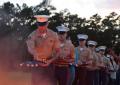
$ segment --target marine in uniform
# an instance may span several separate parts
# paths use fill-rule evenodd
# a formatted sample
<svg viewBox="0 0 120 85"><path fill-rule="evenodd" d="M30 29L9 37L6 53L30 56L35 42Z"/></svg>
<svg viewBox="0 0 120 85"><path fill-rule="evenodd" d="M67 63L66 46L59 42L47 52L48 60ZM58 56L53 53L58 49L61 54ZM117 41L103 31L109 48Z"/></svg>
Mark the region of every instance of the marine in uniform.
<svg viewBox="0 0 120 85"><path fill-rule="evenodd" d="M86 47L86 41L88 38L88 36L84 34L79 34L78 33L77 38L78 36L79 46L75 48L75 67L76 65L75 74L75 79L73 85L87 85L86 76L87 78L87 71L89 67L90 64L91 66L92 62L91 50Z"/></svg>
<svg viewBox="0 0 120 85"><path fill-rule="evenodd" d="M99 65L100 69L99 74L100 74L99 78L100 80L99 81L99 85L108 85L109 79L109 71L110 61L109 60L105 55L106 46L100 46L98 47L99 51L99 54L101 59L99 60L101 60L101 64Z"/></svg>
<svg viewBox="0 0 120 85"><path fill-rule="evenodd" d="M110 65L108 69L109 71L109 85L116 85L116 75L118 68L118 67L117 63L116 63L114 58L111 53L111 51L114 51L111 49L107 49L106 53L106 57L109 59L110 63Z"/></svg>
<svg viewBox="0 0 120 85"><path fill-rule="evenodd" d="M67 33L69 30L67 27L63 26L58 26L56 27L58 31L58 33L60 44L60 51L59 56L55 61L54 63L55 67L55 75L58 82L58 85L72 85L72 82L74 78L74 67L72 66L74 62L75 57L74 54L74 46L71 41L66 39L67 35Z"/></svg>
<svg viewBox="0 0 120 85"><path fill-rule="evenodd" d="M33 55L34 59L34 61L38 62L40 63L36 64L32 71L32 85L56 85L55 79L54 76L54 71L51 64L56 58L56 54L58 54L60 50L58 49L60 49L60 45L58 37L56 33L51 30L47 28L48 24L48 20L49 16L45 15L35 15L37 16L33 16L37 19L37 28L38 26L37 30L33 31L28 37L27 41L26 41L28 49L29 52Z"/></svg>
<svg viewBox="0 0 120 85"><path fill-rule="evenodd" d="M87 73L88 76L87 79L88 84L86 85L99 85L99 69L98 65L99 61L99 56L97 56L97 54L95 50L97 43L96 41L90 40L87 42L88 47L91 51L91 55L93 58L92 63Z"/></svg>

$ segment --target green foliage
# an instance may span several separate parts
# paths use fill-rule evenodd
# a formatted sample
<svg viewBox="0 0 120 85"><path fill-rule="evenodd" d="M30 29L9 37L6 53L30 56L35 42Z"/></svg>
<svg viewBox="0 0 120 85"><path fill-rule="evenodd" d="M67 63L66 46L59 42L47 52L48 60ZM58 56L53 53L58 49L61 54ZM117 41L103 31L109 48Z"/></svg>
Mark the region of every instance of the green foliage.
<svg viewBox="0 0 120 85"><path fill-rule="evenodd" d="M24 4L21 6L20 7L18 3L15 7L12 3L9 2L7 2L3 4L0 9L0 37L3 37L7 35L16 35L16 37L21 37L25 40L28 35L28 34L37 28L35 24L35 19L33 16L37 14L44 14L52 16L50 19L49 28L55 31L56 31L56 26L62 25L62 24L68 27L69 27L70 31L69 34L74 45L77 46L77 44L78 46L76 34L81 33L88 34L90 40L95 40L97 41L99 45L106 45L107 47L111 47L113 46L116 50L116 51L120 50L120 15L114 12L110 13L109 15L104 18L101 18L101 16L97 14L94 15L89 18L91 19L82 18L80 17L76 14L71 14L68 9L63 10L59 12L55 12L56 8L52 6L48 6L47 8L44 8L44 4L43 2L34 7L32 6L30 7L26 5L28 4Z"/></svg>

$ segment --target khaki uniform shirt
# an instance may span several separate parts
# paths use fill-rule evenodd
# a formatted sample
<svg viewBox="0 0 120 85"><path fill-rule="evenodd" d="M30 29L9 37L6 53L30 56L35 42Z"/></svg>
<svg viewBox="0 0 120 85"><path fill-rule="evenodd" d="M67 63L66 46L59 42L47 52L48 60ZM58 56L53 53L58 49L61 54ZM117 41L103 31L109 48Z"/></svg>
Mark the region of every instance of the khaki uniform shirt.
<svg viewBox="0 0 120 85"><path fill-rule="evenodd" d="M61 43L60 52L59 58L55 61L55 65L64 65L62 66L67 65L70 63L73 63L75 57L74 54L74 45L72 44L73 43L68 40L67 39L65 43ZM71 60L71 62L68 61Z"/></svg>
<svg viewBox="0 0 120 85"><path fill-rule="evenodd" d="M37 29L36 31L35 31L31 33L28 37L27 41L25 42L27 42L28 50L34 57L34 59L39 60L37 61L42 61L44 60L42 59L47 60L52 57L53 53L55 53L58 49L59 47L60 49L60 43L58 39L58 37L56 33L49 29L47 29L46 37L44 38L40 37Z"/></svg>
<svg viewBox="0 0 120 85"><path fill-rule="evenodd" d="M78 64L81 65L88 64L86 63L92 62L90 61L94 58L91 56L91 52L90 49L89 49L86 47L83 48L77 47L79 56L78 60Z"/></svg>
<svg viewBox="0 0 120 85"><path fill-rule="evenodd" d="M99 66L100 60L100 59L96 52L95 51L91 51L91 56L93 56L93 58L91 68L92 69L94 70L99 69L98 64Z"/></svg>

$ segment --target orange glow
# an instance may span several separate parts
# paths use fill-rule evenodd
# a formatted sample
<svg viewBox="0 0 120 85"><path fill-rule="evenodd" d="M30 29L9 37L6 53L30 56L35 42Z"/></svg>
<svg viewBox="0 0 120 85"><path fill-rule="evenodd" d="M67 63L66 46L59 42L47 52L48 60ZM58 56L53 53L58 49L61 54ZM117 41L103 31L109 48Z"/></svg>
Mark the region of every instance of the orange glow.
<svg viewBox="0 0 120 85"><path fill-rule="evenodd" d="M45 27L47 26L41 26L37 28L40 30L40 31L48 29Z"/></svg>
<svg viewBox="0 0 120 85"><path fill-rule="evenodd" d="M45 18L40 18L42 17L38 18L37 16L37 21L40 22L46 22L48 20Z"/></svg>
<svg viewBox="0 0 120 85"><path fill-rule="evenodd" d="M1 72L0 73L0 85L31 85L31 74L30 73L22 72L9 72L5 71L7 72L3 71Z"/></svg>

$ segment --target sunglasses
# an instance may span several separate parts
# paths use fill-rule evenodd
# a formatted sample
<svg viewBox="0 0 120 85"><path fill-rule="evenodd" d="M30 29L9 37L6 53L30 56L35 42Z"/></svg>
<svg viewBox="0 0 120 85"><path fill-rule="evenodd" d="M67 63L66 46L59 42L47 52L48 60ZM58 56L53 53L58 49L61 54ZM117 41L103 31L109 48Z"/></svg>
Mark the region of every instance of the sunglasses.
<svg viewBox="0 0 120 85"><path fill-rule="evenodd" d="M46 22L37 22L37 24L36 22L37 26L44 26L48 23Z"/></svg>
<svg viewBox="0 0 120 85"><path fill-rule="evenodd" d="M79 39L79 41L85 41L85 39Z"/></svg>
<svg viewBox="0 0 120 85"><path fill-rule="evenodd" d="M62 35L66 33L66 32L61 31L59 32L58 33L58 34Z"/></svg>
<svg viewBox="0 0 120 85"><path fill-rule="evenodd" d="M104 52L106 51L103 49L98 50Z"/></svg>
<svg viewBox="0 0 120 85"><path fill-rule="evenodd" d="M90 44L91 45L87 45L90 47L94 47L94 45Z"/></svg>

